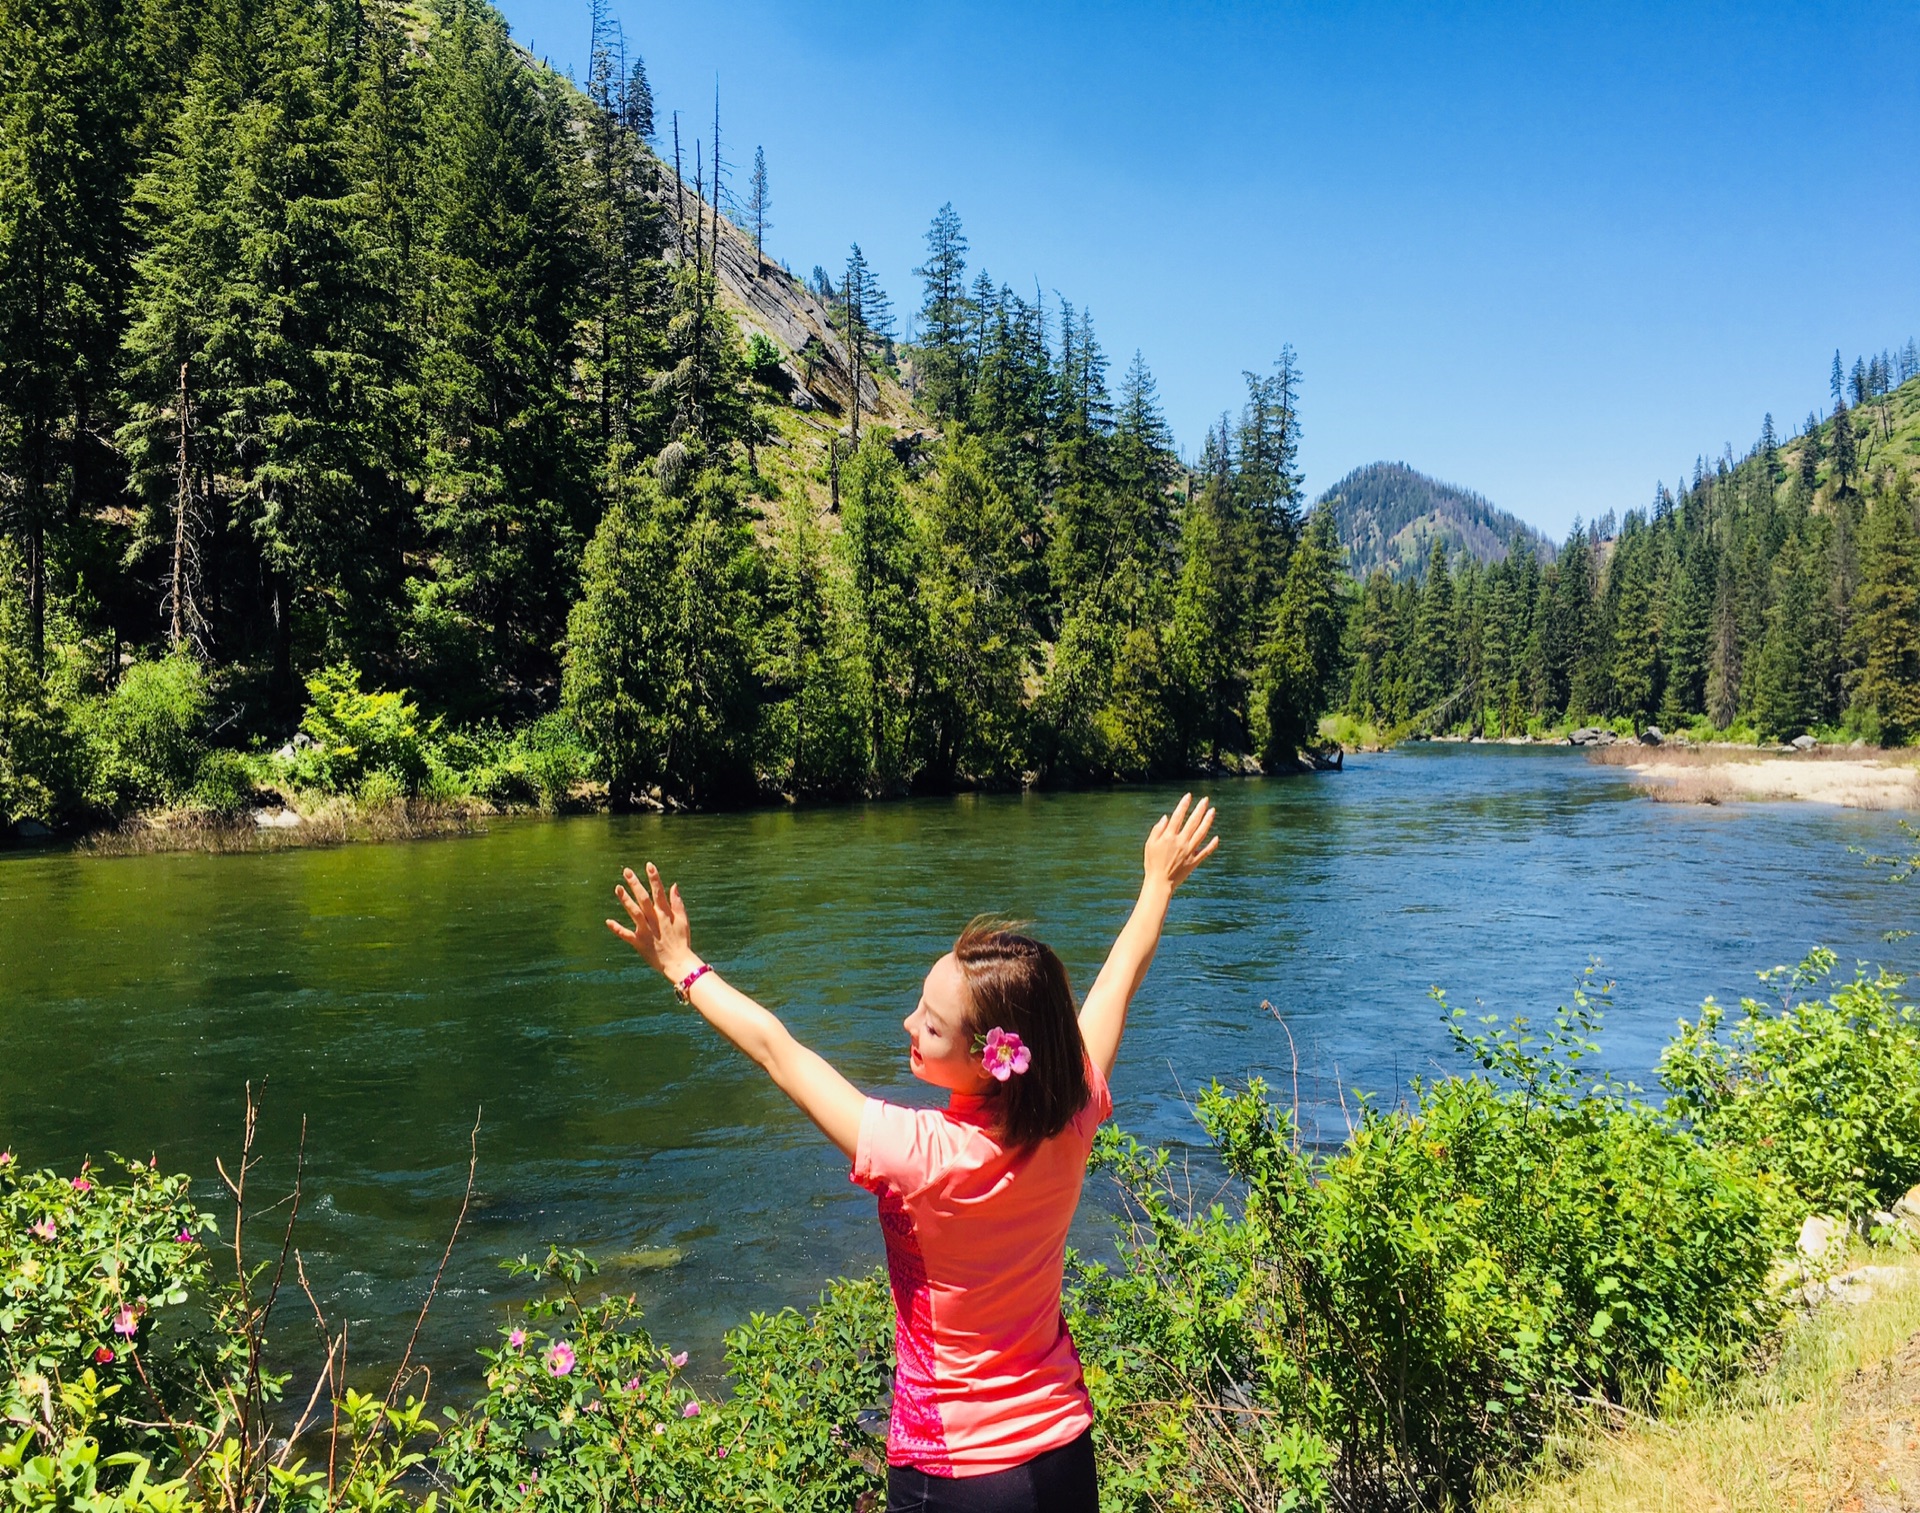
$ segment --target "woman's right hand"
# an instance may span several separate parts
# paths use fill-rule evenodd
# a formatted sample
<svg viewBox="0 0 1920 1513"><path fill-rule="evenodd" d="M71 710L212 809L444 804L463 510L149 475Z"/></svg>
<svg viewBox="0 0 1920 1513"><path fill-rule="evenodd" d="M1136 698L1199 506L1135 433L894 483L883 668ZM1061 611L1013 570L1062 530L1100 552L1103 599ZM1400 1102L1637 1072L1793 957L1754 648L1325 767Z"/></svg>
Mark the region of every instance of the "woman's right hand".
<svg viewBox="0 0 1920 1513"><path fill-rule="evenodd" d="M644 886L632 869L624 869L624 885L616 885L616 897L631 922L631 929L610 918L605 924L618 937L634 948L649 964L676 984L702 964L690 945L690 924L677 886L664 887L657 867L648 861Z"/></svg>
<svg viewBox="0 0 1920 1513"><path fill-rule="evenodd" d="M1183 796L1171 815L1162 816L1150 833L1145 846L1145 871L1147 884L1163 883L1171 893L1219 846L1219 836L1209 836L1216 812L1206 797L1194 804L1190 793Z"/></svg>

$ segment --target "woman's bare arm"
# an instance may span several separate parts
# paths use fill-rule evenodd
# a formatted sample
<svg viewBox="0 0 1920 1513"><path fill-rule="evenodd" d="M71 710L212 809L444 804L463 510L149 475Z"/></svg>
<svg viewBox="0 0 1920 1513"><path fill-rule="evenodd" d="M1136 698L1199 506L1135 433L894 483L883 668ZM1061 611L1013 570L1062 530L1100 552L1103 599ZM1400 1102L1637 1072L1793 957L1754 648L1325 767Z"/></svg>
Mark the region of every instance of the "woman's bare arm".
<svg viewBox="0 0 1920 1513"><path fill-rule="evenodd" d="M1145 845L1145 875L1138 900L1083 1004L1079 1019L1082 1038L1089 1057L1105 1077L1110 1077L1125 1027L1128 1008L1151 964L1174 891L1219 844L1218 836L1208 837L1216 813L1205 798L1189 809L1193 796L1185 794L1171 815L1163 816L1154 826Z"/></svg>
<svg viewBox="0 0 1920 1513"><path fill-rule="evenodd" d="M765 1070L776 1084L849 1159L853 1158L866 1098L820 1055L797 1042L777 1016L708 970L690 989L689 1000L702 1017ZM690 927L677 885L666 889L656 867L649 861L644 885L631 869L624 870L625 883L615 893L632 926L608 919L607 927L675 985L705 964L690 947Z"/></svg>

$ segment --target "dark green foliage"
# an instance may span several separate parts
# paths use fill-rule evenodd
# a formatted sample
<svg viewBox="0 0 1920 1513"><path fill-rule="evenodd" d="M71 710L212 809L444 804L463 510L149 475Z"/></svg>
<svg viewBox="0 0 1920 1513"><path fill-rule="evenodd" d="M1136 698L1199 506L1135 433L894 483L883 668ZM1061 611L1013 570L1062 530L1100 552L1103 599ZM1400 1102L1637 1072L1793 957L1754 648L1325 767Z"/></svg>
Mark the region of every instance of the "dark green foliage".
<svg viewBox="0 0 1920 1513"><path fill-rule="evenodd" d="M1782 442L1768 423L1750 455L1704 468L1676 499L1662 487L1652 509L1574 529L1554 560L1541 567L1532 552L1514 551L1483 569L1476 560L1450 567L1438 549L1413 590L1368 583L1346 627L1344 706L1351 715L1398 730L1419 725L1489 734L1514 734L1532 725L1610 721L1683 730L1698 724L1782 741L1813 731L1905 742L1920 731L1920 549L1915 549L1911 471L1885 456L1866 466L1844 403L1830 421Z"/></svg>
<svg viewBox="0 0 1920 1513"><path fill-rule="evenodd" d="M1328 704L1338 666L1342 620L1337 563L1338 544L1332 510L1324 505L1315 510L1298 546L1292 554L1271 627L1264 643L1256 691L1256 726L1261 761L1269 767L1280 767L1291 761L1299 749L1316 743L1318 718Z"/></svg>
<svg viewBox="0 0 1920 1513"><path fill-rule="evenodd" d="M1091 315L970 275L960 218L944 206L930 228L916 344L899 351L888 300L856 244L838 281L816 277L858 378L838 354L792 353L844 430L780 416L787 356L762 332L746 344L723 302L732 269L703 179L716 143L699 144L690 187L652 154L652 91L605 7L592 10L587 78L577 87L528 59L485 0L436 0L427 16L389 0L180 5L177 0L0 0L0 360L0 475L7 479L0 700L0 807L8 818L92 824L165 803L238 812L259 784L375 799L574 803L590 772L613 804L735 802L776 788L835 795L1147 775L1242 762L1262 740L1312 740L1331 659L1290 639L1321 634L1326 585L1280 613L1300 526L1299 374L1288 349L1211 441L1200 490L1185 471L1139 353L1114 392ZM111 700L150 701L149 671L117 693L121 666L203 669L204 697L163 763L116 747ZM404 752L364 760L355 734L278 759L316 677L328 701L418 701ZM907 445L863 434L912 387L946 434ZM757 239L768 224L764 156L756 153L751 214ZM799 468L761 469L770 446Z"/></svg>
<svg viewBox="0 0 1920 1513"><path fill-rule="evenodd" d="M1899 743L1920 735L1920 535L1916 534L1910 486L1903 486L1884 492L1870 507L1863 571L1852 629L1858 669L1853 692L1862 706L1878 720L1883 738Z"/></svg>
<svg viewBox="0 0 1920 1513"><path fill-rule="evenodd" d="M648 476L628 473L586 553L581 596L569 618L562 705L599 758L614 804L625 807L649 796L677 804L723 802L752 791L751 645L744 634L756 598L757 560L730 479L704 470L668 492Z"/></svg>

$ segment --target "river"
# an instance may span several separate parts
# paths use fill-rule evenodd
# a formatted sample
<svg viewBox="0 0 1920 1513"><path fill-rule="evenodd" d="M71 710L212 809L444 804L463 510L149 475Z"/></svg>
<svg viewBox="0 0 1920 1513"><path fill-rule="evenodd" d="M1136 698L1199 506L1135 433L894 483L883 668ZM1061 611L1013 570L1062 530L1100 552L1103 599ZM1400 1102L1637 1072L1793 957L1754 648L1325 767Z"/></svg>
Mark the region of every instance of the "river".
<svg viewBox="0 0 1920 1513"><path fill-rule="evenodd" d="M750 1310L808 1301L823 1278L880 1261L871 1201L808 1123L603 930L619 866L652 858L684 886L699 948L868 1091L913 1100L900 1026L926 967L975 912L1015 912L1055 945L1083 989L1132 899L1142 835L1178 788L940 799L742 814L501 822L469 839L234 856L162 855L107 860L51 851L0 856L0 1136L31 1166L120 1151L193 1172L215 1202L214 1157L235 1151L248 1079L262 1102L260 1188L287 1182L301 1115L309 1122L301 1251L326 1303L351 1321L362 1362L397 1350L459 1204L476 1110L481 1116L476 1200L427 1337L427 1356L456 1369L513 1298L496 1260L556 1242L589 1250L616 1286L638 1288L661 1337L705 1351ZM1918 942L1882 942L1912 907L1847 848L1889 849L1889 816L1792 805L1699 808L1646 802L1623 773L1564 749L1423 746L1354 760L1337 776L1215 784L1223 847L1181 895L1114 1077L1120 1122L1156 1142L1193 1137L1183 1095L1213 1077L1292 1083L1288 1035L1262 1002L1281 1011L1300 1051L1302 1097L1319 1129L1339 1133L1339 1087L1387 1092L1454 1062L1428 988L1505 1013L1551 1011L1593 955L1620 984L1603 1038L1608 1065L1643 1082L1675 1020L1709 992L1736 998L1762 969L1825 942L1842 956L1913 965ZM1081 1239L1099 1244L1099 1191L1091 1183Z"/></svg>

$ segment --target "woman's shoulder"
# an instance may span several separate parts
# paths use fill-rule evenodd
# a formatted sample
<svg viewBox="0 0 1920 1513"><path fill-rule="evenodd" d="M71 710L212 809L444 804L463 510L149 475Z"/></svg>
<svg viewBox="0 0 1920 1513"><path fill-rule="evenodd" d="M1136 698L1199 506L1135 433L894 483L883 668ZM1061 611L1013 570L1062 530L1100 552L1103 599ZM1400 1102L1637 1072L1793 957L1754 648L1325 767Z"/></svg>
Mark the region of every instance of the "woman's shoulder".
<svg viewBox="0 0 1920 1513"><path fill-rule="evenodd" d="M853 1181L874 1191L890 1188L906 1196L922 1190L940 1178L970 1151L991 1140L978 1122L948 1110L895 1104L879 1098L869 1098L863 1111L851 1175Z"/></svg>

